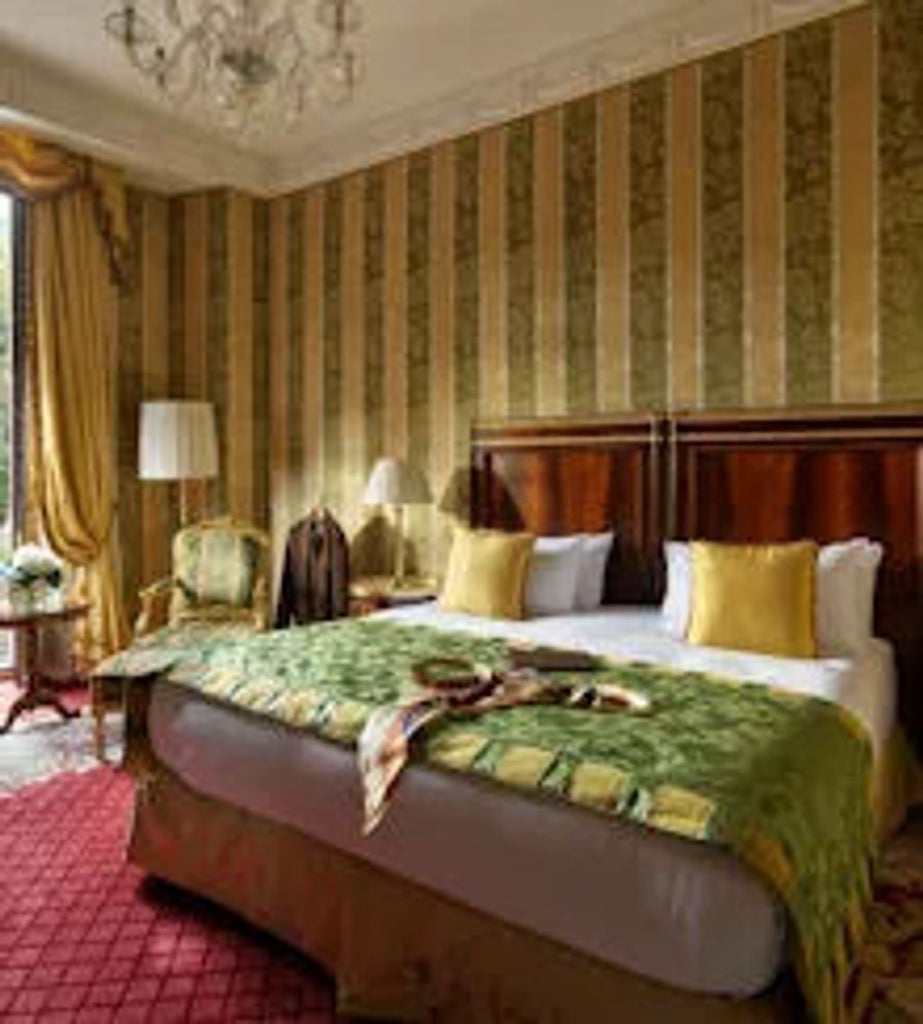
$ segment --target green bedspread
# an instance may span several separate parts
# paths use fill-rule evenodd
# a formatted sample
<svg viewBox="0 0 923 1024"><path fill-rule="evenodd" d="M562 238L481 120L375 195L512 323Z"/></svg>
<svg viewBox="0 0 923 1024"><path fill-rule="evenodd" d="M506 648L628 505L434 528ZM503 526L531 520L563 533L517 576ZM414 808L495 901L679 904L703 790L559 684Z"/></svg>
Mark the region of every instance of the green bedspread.
<svg viewBox="0 0 923 1024"><path fill-rule="evenodd" d="M834 1022L843 1016L842 996L851 955L862 938L873 836L869 799L871 747L860 725L834 704L761 686L643 665L606 663L592 682L614 682L649 696L653 707L647 713L594 713L558 706L529 706L436 724L415 748L415 758L446 769L459 771L730 850L769 881L787 906L794 926L796 967L807 1001L817 1019ZM238 639L225 631L219 636L166 631L101 666L106 674L134 674L154 668L172 682L333 741L353 745L371 711L406 695L413 687L410 670L413 663L435 656L467 658L498 669L506 663L506 641L368 619L355 619Z"/></svg>

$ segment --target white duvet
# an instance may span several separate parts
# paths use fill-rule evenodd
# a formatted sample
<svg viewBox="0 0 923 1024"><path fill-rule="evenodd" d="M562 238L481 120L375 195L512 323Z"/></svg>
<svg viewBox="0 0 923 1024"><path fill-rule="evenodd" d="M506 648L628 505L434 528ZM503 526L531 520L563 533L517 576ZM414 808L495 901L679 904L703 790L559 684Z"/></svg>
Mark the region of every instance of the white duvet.
<svg viewBox="0 0 923 1024"><path fill-rule="evenodd" d="M288 730L248 714L210 703L167 683L154 688L150 721L151 738L156 754L193 788L298 828L307 834L454 899L609 962L681 988L738 997L753 996L774 981L785 955L785 914L762 880L722 850L416 764L406 769L396 799L382 826L370 838L361 837L361 797L354 753L333 744ZM379 613L386 618L584 649L614 657L673 665L781 686L833 700L851 709L866 725L879 748L894 722L895 682L890 647L877 641L862 659L802 661L692 647L662 632L657 610L608 610L520 622L496 622L442 612L430 604Z"/></svg>

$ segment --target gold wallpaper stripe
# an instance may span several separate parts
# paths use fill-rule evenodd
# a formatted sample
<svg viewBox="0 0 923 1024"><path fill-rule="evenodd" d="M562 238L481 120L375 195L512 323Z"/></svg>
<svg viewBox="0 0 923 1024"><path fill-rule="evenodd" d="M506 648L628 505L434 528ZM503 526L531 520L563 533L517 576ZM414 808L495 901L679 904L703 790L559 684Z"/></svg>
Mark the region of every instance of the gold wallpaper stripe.
<svg viewBox="0 0 923 1024"><path fill-rule="evenodd" d="M535 412L540 415L562 414L565 410L565 382L566 378L564 324L562 173L562 108L557 107L536 115L534 123L534 167L536 302L536 345L535 349L537 384Z"/></svg>
<svg viewBox="0 0 923 1024"><path fill-rule="evenodd" d="M597 283L596 320L597 375L596 404L599 410L622 410L630 407L631 346L629 273L630 269L630 235L629 226L630 170L628 88L618 88L600 94L598 117L597 225L596 236L598 274Z"/></svg>
<svg viewBox="0 0 923 1024"><path fill-rule="evenodd" d="M477 133L270 202L220 191L165 200L133 189L129 209L134 246L131 285L119 302L119 427L120 505L127 593L162 563L176 518L176 487L140 484L136 477L137 407L142 397L165 393L213 399L221 433L221 473L199 511L234 511L271 526L277 545L291 523L322 498L354 533L369 521L359 499L371 462L380 454L406 455L428 473L434 496L457 508L464 505L470 421L476 417L698 405L705 407L842 401L923 399L923 202L923 7L914 0L884 0L826 21ZM414 512L410 526L423 569L442 564L449 518L435 510Z"/></svg>
<svg viewBox="0 0 923 1024"><path fill-rule="evenodd" d="M700 66L685 65L670 75L669 109L670 167L670 284L669 291L670 317L669 332L670 346L669 383L670 404L675 407L695 407L700 404L701 362L700 348L702 321L701 305L702 285L701 250L702 225L701 190L701 127Z"/></svg>
<svg viewBox="0 0 923 1024"><path fill-rule="evenodd" d="M757 42L744 55L744 243L744 346L746 363L745 398L747 405L775 406L785 403L784 272L785 219L784 214L784 103L782 42L780 36Z"/></svg>

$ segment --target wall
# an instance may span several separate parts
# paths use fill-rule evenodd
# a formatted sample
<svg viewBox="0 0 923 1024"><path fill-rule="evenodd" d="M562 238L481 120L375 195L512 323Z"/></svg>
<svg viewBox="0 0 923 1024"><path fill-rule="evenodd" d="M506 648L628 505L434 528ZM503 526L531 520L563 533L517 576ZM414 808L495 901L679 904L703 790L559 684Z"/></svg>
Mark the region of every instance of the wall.
<svg viewBox="0 0 923 1024"><path fill-rule="evenodd" d="M171 397L206 398L215 403L219 427L220 471L216 481L192 489L193 516L229 511L246 520L268 524L267 430L269 352L266 329L268 313L267 202L221 191L172 199L135 190L129 194L129 217L134 241L128 286L123 291L119 311L119 415L120 530L125 594L133 615L137 589L165 575L169 565L169 540L178 525L178 489L175 484L140 482L137 478L138 405L142 400Z"/></svg>
<svg viewBox="0 0 923 1024"><path fill-rule="evenodd" d="M364 522L359 497L370 464L379 453L406 455L426 471L437 497L466 458L469 422L477 416L585 414L630 408L767 406L923 399L923 22L918 0L883 0L873 6L426 150L266 204L221 194L170 201L137 199L142 288L127 304L161 310L125 356L126 396L178 387L215 397L226 418L225 469L213 498L240 513L271 518L277 536L315 500L325 500L354 532ZM424 563L437 563L445 544L445 516L435 511L415 513L412 529ZM150 260L161 268L153 300L142 282ZM135 495L147 520L152 499Z"/></svg>

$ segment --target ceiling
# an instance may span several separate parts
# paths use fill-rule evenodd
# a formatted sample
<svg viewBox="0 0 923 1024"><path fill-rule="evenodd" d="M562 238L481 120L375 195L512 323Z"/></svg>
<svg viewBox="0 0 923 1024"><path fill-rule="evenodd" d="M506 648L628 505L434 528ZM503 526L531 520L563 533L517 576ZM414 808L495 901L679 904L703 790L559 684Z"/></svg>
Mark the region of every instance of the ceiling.
<svg viewBox="0 0 923 1024"><path fill-rule="evenodd" d="M365 20L357 41L364 73L350 105L313 111L299 128L244 144L166 103L128 64L120 50L101 30L103 13L118 6L118 0L3 0L0 10L0 115L125 165L139 181L174 190L226 184L262 193L286 190L598 88L857 4L861 0L566 0L360 0ZM142 7L157 11L163 0L139 0Z"/></svg>

